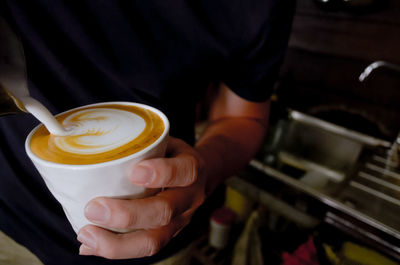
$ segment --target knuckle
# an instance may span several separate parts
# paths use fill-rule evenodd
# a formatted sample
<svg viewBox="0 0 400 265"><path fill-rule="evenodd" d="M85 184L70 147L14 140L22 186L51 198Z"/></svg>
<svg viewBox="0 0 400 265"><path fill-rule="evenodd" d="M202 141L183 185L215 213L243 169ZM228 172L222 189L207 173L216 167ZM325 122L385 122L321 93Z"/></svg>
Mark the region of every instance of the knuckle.
<svg viewBox="0 0 400 265"><path fill-rule="evenodd" d="M168 200L164 199L160 199L162 200L159 200L157 208L157 216L156 220L157 225L162 226L164 226L170 223L172 219L173 213L173 208L171 204Z"/></svg>
<svg viewBox="0 0 400 265"><path fill-rule="evenodd" d="M187 157L188 161L188 166L187 171L188 173L186 179L186 185L190 185L194 183L197 180L198 176L198 167L199 163L197 159L193 156L189 156Z"/></svg>
<svg viewBox="0 0 400 265"><path fill-rule="evenodd" d="M101 256L108 259L117 259L118 257L118 248L113 244L109 244L106 242L104 242L104 244L98 248L96 255Z"/></svg>
<svg viewBox="0 0 400 265"><path fill-rule="evenodd" d="M131 212L129 208L125 206L123 206L116 209L118 212L119 213L113 216L116 216L116 228L127 229L133 228L137 223L138 220L137 215Z"/></svg>
<svg viewBox="0 0 400 265"><path fill-rule="evenodd" d="M127 254L122 250L121 243L122 242L126 241L127 234L121 233L123 234L115 234L115 238L111 240L107 240L103 241L101 245L99 247L97 253L98 256L101 256L108 259L120 259L122 258Z"/></svg>
<svg viewBox="0 0 400 265"><path fill-rule="evenodd" d="M164 168L168 169L168 174L166 176L165 181L165 185L168 186L174 186L175 184L175 180L178 170L178 168L173 164L169 165L165 165L167 166Z"/></svg>
<svg viewBox="0 0 400 265"><path fill-rule="evenodd" d="M157 253L161 248L161 242L154 236L147 236L143 245L143 255L146 256L151 256Z"/></svg>
<svg viewBox="0 0 400 265"><path fill-rule="evenodd" d="M154 170L153 176L155 180L154 182L155 182L161 186L170 186L173 184L177 169L173 165L169 164L167 160L163 159L160 159L156 167L152 167L155 169Z"/></svg>
<svg viewBox="0 0 400 265"><path fill-rule="evenodd" d="M188 186L194 183L197 179L199 174L198 169L199 162L198 161L193 155L188 155L185 157L185 161L186 162L182 163L181 171L184 175L184 177L180 186Z"/></svg>
<svg viewBox="0 0 400 265"><path fill-rule="evenodd" d="M117 257L116 251L113 249L106 249L102 252L104 253L98 253L98 255L108 259L116 259Z"/></svg>

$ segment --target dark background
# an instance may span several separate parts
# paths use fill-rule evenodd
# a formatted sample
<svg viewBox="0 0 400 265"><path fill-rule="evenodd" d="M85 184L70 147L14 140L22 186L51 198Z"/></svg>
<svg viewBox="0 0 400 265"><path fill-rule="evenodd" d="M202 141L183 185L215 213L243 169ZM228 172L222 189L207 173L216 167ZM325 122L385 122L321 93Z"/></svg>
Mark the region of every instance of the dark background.
<svg viewBox="0 0 400 265"><path fill-rule="evenodd" d="M372 5L362 6L353 6L317 5L317 0L298 0L289 47L281 72L278 88L278 98L285 106L302 111L346 127L389 140L393 140L400 129L400 73L385 68L377 69L362 83L358 81L358 76L372 61L383 60L400 65L400 0L382 0L372 1Z"/></svg>

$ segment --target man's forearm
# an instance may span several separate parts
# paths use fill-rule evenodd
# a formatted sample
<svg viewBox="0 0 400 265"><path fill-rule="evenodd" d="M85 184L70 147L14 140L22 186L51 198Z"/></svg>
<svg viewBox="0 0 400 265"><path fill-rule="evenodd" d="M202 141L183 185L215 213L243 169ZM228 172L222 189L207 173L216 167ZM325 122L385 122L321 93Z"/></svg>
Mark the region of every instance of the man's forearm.
<svg viewBox="0 0 400 265"><path fill-rule="evenodd" d="M202 157L204 165L204 171L202 175L207 178L207 182L206 191L207 195L213 191L217 185L221 183L224 179L234 173L239 169L243 168L256 153L259 149L263 141L266 132L265 121L246 118L226 118L212 122L203 134L197 143L196 148Z"/></svg>

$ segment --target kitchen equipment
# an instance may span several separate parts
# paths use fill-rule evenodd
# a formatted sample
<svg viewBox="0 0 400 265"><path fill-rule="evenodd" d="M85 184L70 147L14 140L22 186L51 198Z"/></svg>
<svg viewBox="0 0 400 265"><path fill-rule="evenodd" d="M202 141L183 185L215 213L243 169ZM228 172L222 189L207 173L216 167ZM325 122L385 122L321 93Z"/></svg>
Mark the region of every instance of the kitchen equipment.
<svg viewBox="0 0 400 265"><path fill-rule="evenodd" d="M10 114L26 113L28 112L35 116L40 121L44 124L51 134L58 135L67 135L69 132L62 127L48 110L48 109L35 99L30 97L27 82L26 66L24 53L22 45L18 38L2 17L0 17L0 116Z"/></svg>
<svg viewBox="0 0 400 265"><path fill-rule="evenodd" d="M18 38L7 24L5 20L0 17L0 116L3 115L21 113L27 112L21 100L26 97L29 97L29 91L27 86L27 82L25 62L24 54L22 46Z"/></svg>
<svg viewBox="0 0 400 265"><path fill-rule="evenodd" d="M383 0L379 1L371 0L314 0L315 4L320 8L323 10L330 11L347 11L356 12L375 11L378 9L379 5L382 5Z"/></svg>
<svg viewBox="0 0 400 265"><path fill-rule="evenodd" d="M383 61L375 61L367 66L361 74L360 73L359 80L360 82L364 82L375 69L381 68L385 68L398 72L400 72L400 66L389 62ZM400 164L399 158L400 146L400 131L391 146L391 147L387 153L387 159L386 164L388 165L391 163L395 165L397 168Z"/></svg>

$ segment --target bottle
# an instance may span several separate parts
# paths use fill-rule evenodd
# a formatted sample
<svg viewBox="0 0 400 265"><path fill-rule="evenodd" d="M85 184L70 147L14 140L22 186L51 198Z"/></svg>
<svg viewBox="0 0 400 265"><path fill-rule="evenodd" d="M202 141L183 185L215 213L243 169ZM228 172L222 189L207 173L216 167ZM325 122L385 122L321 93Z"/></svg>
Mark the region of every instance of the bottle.
<svg viewBox="0 0 400 265"><path fill-rule="evenodd" d="M226 247L229 241L229 236L231 228L235 221L236 216L234 212L230 208L226 207L221 207L213 212L210 219L210 228L209 241L209 245L217 249L222 249Z"/></svg>

